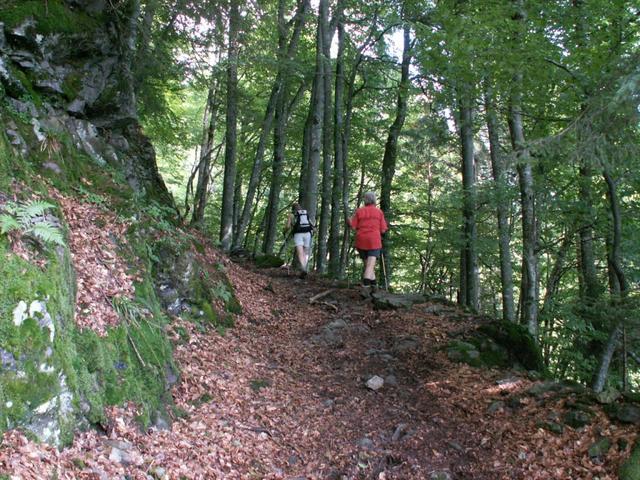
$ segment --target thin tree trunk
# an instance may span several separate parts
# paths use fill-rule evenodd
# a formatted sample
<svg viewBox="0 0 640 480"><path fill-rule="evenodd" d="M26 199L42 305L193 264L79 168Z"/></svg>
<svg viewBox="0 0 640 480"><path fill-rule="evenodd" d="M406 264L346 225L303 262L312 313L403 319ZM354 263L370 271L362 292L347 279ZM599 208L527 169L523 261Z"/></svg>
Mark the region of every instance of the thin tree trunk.
<svg viewBox="0 0 640 480"><path fill-rule="evenodd" d="M504 159L500 154L499 127L491 87L487 87L485 94L485 103L486 119L489 142L491 164L494 183L497 194L497 200L496 213L497 217L501 283L502 309L503 320L511 322L515 321L515 315L513 273L511 261L510 242L509 209L507 194L506 166Z"/></svg>
<svg viewBox="0 0 640 480"><path fill-rule="evenodd" d="M284 166L284 131L286 122L285 109L286 96L284 91L285 87L284 77L283 76L276 94L275 117L276 124L273 137L273 155L271 183L267 208L265 215L265 232L262 249L265 254L272 254L275 244L277 232L279 203L282 181L282 174ZM278 10L279 53L278 56L280 61L284 60L284 51L286 38L285 4L284 0L280 0Z"/></svg>
<svg viewBox="0 0 640 480"><path fill-rule="evenodd" d="M257 146L252 169L247 190L247 194L242 211L236 232L234 242L234 247L242 245L246 234L257 188L262 173L264 156L266 145L271 133L277 100L281 85L280 79L278 77L273 86L266 109Z"/></svg>
<svg viewBox="0 0 640 480"><path fill-rule="evenodd" d="M238 172L236 176L236 179L234 191L234 197L233 220L233 227L234 231L237 231L238 224L240 219L240 215L242 202L242 175Z"/></svg>
<svg viewBox="0 0 640 480"><path fill-rule="evenodd" d="M239 246L243 244L252 210L256 191L263 168L263 160L267 142L272 129L278 97L285 86L287 65L295 55L306 17L306 12L309 6L309 0L301 0L297 7L293 32L285 53L284 44L286 35L285 26L279 27L280 31L278 60L278 72L272 88L267 106L255 155L252 171L247 189L247 194L235 237L234 245ZM279 18L281 18L281 24L284 24L284 16L285 0L279 0Z"/></svg>
<svg viewBox="0 0 640 480"><path fill-rule="evenodd" d="M534 181L530 153L525 141L522 113L522 91L523 75L519 71L515 76L509 109L509 125L512 144L516 157L520 191L522 216L522 252L521 307L520 311L522 323L527 326L530 333L537 339L538 329L538 261L536 249L536 227ZM524 32L526 18L522 0L515 0L517 10L514 20L519 23L518 28Z"/></svg>
<svg viewBox="0 0 640 480"><path fill-rule="evenodd" d="M401 67L401 77L398 89L396 112L396 116L394 121L390 128L385 147L382 166L382 179L380 207L384 213L388 223L392 221L391 200L391 193L396 164L398 144L398 140L406 118L408 106L408 97L410 82L409 73L409 69L411 61L411 49L410 26L405 24L403 30L403 53ZM386 253L384 257L387 279L391 278L392 272L390 254L391 244L390 235L387 235L383 242L383 247Z"/></svg>
<svg viewBox="0 0 640 480"><path fill-rule="evenodd" d="M229 251L231 247L233 238L233 212L235 179L236 175L237 123L238 77L237 73L238 63L238 40L240 17L238 0L231 0L229 10L229 24L227 70L227 93L225 147L225 163L223 185L220 232L220 241L223 251Z"/></svg>
<svg viewBox="0 0 640 480"><path fill-rule="evenodd" d="M539 317L544 324L544 328L549 333L553 327L553 315L552 317L554 302L555 298L559 290L561 280L566 270L565 264L567 255L572 244L572 235L567 231L561 245L556 254L551 271L546 281L545 293L539 315ZM544 347L545 357L545 362L548 362L551 355L551 344L547 342Z"/></svg>
<svg viewBox="0 0 640 480"><path fill-rule="evenodd" d="M328 0L320 0L319 5L318 21L316 39L316 57L315 76L313 86L312 102L310 106L309 150L309 160L304 173L305 185L301 197L303 209L305 208L312 223L316 224L318 195L319 171L322 151L324 106L324 63L323 56L324 28L328 21Z"/></svg>
<svg viewBox="0 0 640 480"><path fill-rule="evenodd" d="M198 177L194 200L194 208L191 223L193 225L200 225L204 218L204 213L207 201L208 193L208 185L210 176L212 152L217 124L219 104L218 95L219 91L217 79L215 72L212 76L205 117L209 117L203 133L203 139L200 149L200 161L197 170Z"/></svg>
<svg viewBox="0 0 640 480"><path fill-rule="evenodd" d="M622 256L621 252L622 236L622 224L620 204L617 192L617 187L607 168L603 169L603 177L607 186L607 191L612 221L612 240L610 257L611 267L615 273L620 289L620 299L613 300L618 302L625 298L628 292L628 285L624 271L622 267ZM594 376L592 384L592 389L596 392L601 392L605 385L611 360L619 342L624 326L622 319L615 322L613 326L606 345L600 360L598 369Z"/></svg>
<svg viewBox="0 0 640 480"><path fill-rule="evenodd" d="M331 224L329 239L329 273L334 276L340 276L340 243L341 207L343 199L343 178L344 167L343 144L344 139L343 134L344 119L343 110L345 80L344 75L344 63L345 33L341 10L337 11L338 19L337 29L338 33L338 50L336 63L335 86L334 126L333 130L334 138L334 165L332 199Z"/></svg>
<svg viewBox="0 0 640 480"><path fill-rule="evenodd" d="M324 92L323 115L322 144L322 186L320 219L316 239L318 250L316 261L316 269L321 273L326 273L327 267L328 236L331 219L332 189L332 169L333 163L332 148L333 133L332 128L333 115L332 100L332 84L333 78L330 54L332 38L334 33L328 19L328 7L327 16L322 18L323 24L323 84ZM341 8L339 4L336 8Z"/></svg>
<svg viewBox="0 0 640 480"><path fill-rule="evenodd" d="M473 115L469 87L465 86L459 89L458 96L460 121L459 130L461 146L463 193L463 245L461 255L460 290L460 303L465 306L477 311L479 307L479 281L477 251L477 233L475 217L476 205L473 124Z"/></svg>

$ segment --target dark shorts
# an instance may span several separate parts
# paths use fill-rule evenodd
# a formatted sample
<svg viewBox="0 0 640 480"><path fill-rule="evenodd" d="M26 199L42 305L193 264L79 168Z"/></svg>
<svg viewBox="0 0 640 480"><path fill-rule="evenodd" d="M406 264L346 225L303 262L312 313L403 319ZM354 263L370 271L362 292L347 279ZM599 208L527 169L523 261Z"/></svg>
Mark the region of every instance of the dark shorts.
<svg viewBox="0 0 640 480"><path fill-rule="evenodd" d="M372 257L379 258L381 254L382 250L382 249L365 250L359 249L358 250L359 255L362 260L366 260L367 257Z"/></svg>

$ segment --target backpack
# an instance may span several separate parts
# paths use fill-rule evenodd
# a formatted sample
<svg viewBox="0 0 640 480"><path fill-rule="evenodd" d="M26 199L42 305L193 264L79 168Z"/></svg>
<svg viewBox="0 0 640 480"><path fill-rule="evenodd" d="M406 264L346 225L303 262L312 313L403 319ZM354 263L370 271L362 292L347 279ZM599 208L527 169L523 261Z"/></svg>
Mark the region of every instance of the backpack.
<svg viewBox="0 0 640 480"><path fill-rule="evenodd" d="M295 221L293 228L293 233L305 233L312 232L314 228L312 223L310 221L306 210L302 210L294 211Z"/></svg>

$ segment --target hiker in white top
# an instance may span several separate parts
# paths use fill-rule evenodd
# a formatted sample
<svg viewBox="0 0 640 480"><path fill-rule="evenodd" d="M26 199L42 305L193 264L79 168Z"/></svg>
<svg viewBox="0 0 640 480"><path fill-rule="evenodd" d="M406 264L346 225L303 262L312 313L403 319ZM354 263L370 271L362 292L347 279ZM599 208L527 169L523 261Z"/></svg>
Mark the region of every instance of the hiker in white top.
<svg viewBox="0 0 640 480"><path fill-rule="evenodd" d="M301 278L305 278L307 274L308 262L311 249L311 245L313 226L308 216L307 211L303 209L298 203L294 203L292 207L292 211L287 220L287 230L293 233L294 244L297 257L301 270Z"/></svg>

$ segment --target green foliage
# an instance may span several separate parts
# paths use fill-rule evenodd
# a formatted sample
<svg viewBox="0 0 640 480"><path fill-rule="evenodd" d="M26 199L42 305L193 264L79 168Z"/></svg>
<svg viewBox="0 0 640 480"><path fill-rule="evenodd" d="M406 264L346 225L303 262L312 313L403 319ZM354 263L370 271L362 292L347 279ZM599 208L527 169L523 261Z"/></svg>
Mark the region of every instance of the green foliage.
<svg viewBox="0 0 640 480"><path fill-rule="evenodd" d="M46 215L47 210L55 208L55 205L42 201L31 201L22 203L10 202L6 203L2 208L5 213L0 216L0 233L5 234L18 229L24 235L28 235L32 236L46 244L64 245L64 236L61 229L50 220Z"/></svg>
<svg viewBox="0 0 640 480"><path fill-rule="evenodd" d="M633 447L631 455L622 465L619 472L619 480L640 480L640 442L637 442L635 446Z"/></svg>
<svg viewBox="0 0 640 480"><path fill-rule="evenodd" d="M0 16L9 28L14 28L23 23L26 19L31 18L36 19L36 30L40 33L45 34L63 33L70 34L91 32L96 29L99 21L86 15L71 9L61 0L50 0L46 1L36 0L27 0L21 1L9 0L0 6Z"/></svg>

